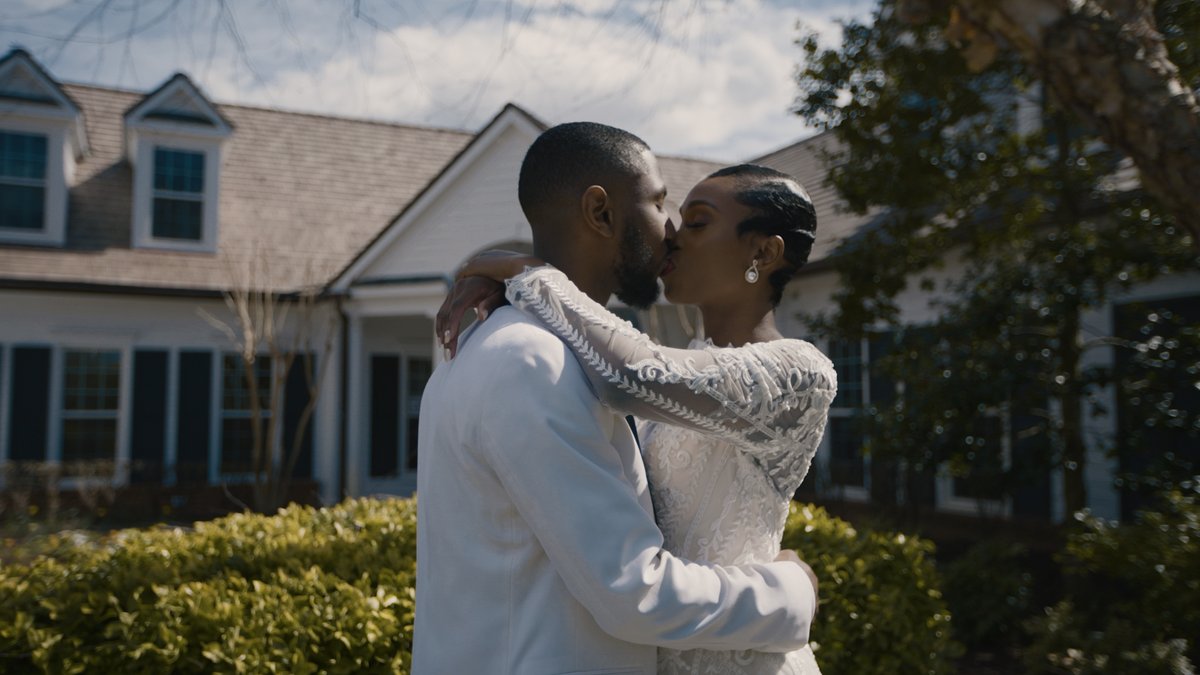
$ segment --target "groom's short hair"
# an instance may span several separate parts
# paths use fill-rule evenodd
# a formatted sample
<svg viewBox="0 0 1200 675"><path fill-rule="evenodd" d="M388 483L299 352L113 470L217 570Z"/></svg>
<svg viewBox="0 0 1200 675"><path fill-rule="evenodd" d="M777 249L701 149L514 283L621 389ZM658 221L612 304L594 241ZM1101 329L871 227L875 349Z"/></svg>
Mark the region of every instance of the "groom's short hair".
<svg viewBox="0 0 1200 675"><path fill-rule="evenodd" d="M566 199L575 199L590 185L604 185L616 179L637 177L647 170L642 154L650 148L643 140L624 130L594 122L573 122L552 127L541 134L528 149L520 170L518 190L519 201L526 216L532 224L562 209Z"/></svg>

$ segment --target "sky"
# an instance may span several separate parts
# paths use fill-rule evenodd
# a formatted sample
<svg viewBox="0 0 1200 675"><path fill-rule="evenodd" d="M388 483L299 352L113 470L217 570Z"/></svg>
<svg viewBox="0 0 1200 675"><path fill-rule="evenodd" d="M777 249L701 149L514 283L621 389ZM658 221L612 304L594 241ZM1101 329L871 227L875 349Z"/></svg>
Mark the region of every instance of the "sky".
<svg viewBox="0 0 1200 675"><path fill-rule="evenodd" d="M644 138L656 152L725 161L750 159L814 133L789 110L798 92L793 77L802 54L795 42L803 30L816 32L827 47L840 41L840 20L868 18L873 0L226 0L6 0L0 4L0 45L25 47L58 81L95 84L149 92L178 71L186 73L216 102L478 131L506 102L514 102L549 124L586 119L626 128Z"/></svg>

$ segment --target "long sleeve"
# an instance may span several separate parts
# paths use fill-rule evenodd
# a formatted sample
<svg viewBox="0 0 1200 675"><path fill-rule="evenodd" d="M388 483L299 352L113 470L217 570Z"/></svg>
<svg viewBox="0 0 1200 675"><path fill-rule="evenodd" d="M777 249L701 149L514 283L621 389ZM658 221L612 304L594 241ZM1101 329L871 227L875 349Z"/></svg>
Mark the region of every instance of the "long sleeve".
<svg viewBox="0 0 1200 675"><path fill-rule="evenodd" d="M662 535L635 493L630 467L624 466L608 437L607 423L623 427L624 421L602 409L589 389L582 370L560 342L544 332L544 342L508 354L496 364L487 382L518 382L491 396L479 417L488 421L480 442L490 466L572 595L589 611L603 630L624 641L686 649L750 649L775 652L794 650L806 642L815 605L812 587L800 567L790 563L751 564L733 567L706 566L681 560L662 548Z"/></svg>
<svg viewBox="0 0 1200 675"><path fill-rule="evenodd" d="M836 375L831 362L812 345L801 340L781 340L732 348L674 349L661 346L582 293L560 270L546 266L529 269L508 281L506 294L513 306L538 321L568 346L583 368L597 397L611 408L643 418L696 429L729 442L756 459L781 493L789 498L804 477L824 431L828 411L836 392Z"/></svg>

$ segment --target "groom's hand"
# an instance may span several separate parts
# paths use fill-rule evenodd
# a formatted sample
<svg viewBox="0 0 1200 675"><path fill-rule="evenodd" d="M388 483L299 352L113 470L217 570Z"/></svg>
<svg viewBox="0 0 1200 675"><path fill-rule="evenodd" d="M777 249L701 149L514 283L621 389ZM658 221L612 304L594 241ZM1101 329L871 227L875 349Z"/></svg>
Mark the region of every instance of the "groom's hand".
<svg viewBox="0 0 1200 675"><path fill-rule="evenodd" d="M817 606L819 607L818 579L815 573L809 565L799 558L798 554L794 550L782 549L774 561L783 561L792 562L800 566L808 576L812 584L814 591L814 597L817 601Z"/></svg>
<svg viewBox="0 0 1200 675"><path fill-rule="evenodd" d="M475 309L479 320L483 320L490 312L506 303L504 284L488 278L479 276L468 276L457 279L448 293L436 316L435 323L436 334L443 347L447 349L451 359L456 355L462 319L468 309Z"/></svg>

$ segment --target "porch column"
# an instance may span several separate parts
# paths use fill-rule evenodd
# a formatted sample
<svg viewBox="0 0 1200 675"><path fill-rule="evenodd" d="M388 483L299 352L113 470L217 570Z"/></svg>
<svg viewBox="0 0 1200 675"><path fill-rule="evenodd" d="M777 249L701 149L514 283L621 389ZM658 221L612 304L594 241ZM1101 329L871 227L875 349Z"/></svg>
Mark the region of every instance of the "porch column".
<svg viewBox="0 0 1200 675"><path fill-rule="evenodd" d="M366 424L364 388L363 319L358 313L349 313L348 320L347 343L343 346L347 350L347 403L345 412L347 428L345 453L344 480L347 497L361 496L364 465L366 454L363 450L363 445L366 441L364 430Z"/></svg>

